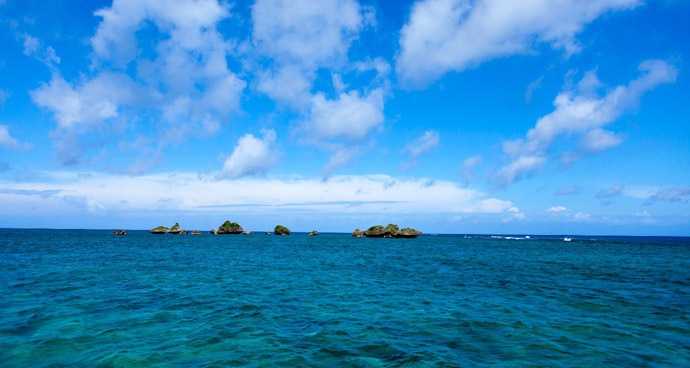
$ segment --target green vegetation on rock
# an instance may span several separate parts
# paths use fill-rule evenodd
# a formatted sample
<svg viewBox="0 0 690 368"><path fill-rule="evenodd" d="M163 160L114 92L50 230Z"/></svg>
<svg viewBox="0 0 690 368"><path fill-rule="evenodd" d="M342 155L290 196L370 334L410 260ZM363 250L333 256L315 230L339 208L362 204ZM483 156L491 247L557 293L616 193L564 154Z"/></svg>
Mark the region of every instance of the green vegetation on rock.
<svg viewBox="0 0 690 368"><path fill-rule="evenodd" d="M218 234L239 234L244 232L243 228L236 222L232 222L228 220L226 220L219 228L217 231Z"/></svg>
<svg viewBox="0 0 690 368"><path fill-rule="evenodd" d="M364 231L364 235L367 237L383 237L385 234L385 228L381 225L375 225Z"/></svg>
<svg viewBox="0 0 690 368"><path fill-rule="evenodd" d="M421 232L416 230L412 228L407 227L400 230L398 226L394 224L388 224L385 228L381 225L376 225L371 227L367 230L363 232L357 228L352 236L357 237L385 237L389 238L393 237L398 238L413 238L418 236L422 234Z"/></svg>
<svg viewBox="0 0 690 368"><path fill-rule="evenodd" d="M277 225L274 230L274 233L277 235L290 235L290 230L286 227L281 225Z"/></svg>

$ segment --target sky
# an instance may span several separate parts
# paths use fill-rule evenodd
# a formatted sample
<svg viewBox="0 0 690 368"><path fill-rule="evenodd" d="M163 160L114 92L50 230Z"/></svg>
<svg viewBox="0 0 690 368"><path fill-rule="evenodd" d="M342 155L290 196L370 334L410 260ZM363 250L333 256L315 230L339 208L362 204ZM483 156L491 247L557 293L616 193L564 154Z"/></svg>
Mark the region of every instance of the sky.
<svg viewBox="0 0 690 368"><path fill-rule="evenodd" d="M245 1L205 0L54 0L0 0L0 228L44 228L147 229L179 222L182 228L208 230L231 219L249 230L270 230L279 223L295 231L349 232L374 225L392 223L430 233L610 235L690 235L690 2L679 0L414 0L267 0Z"/></svg>

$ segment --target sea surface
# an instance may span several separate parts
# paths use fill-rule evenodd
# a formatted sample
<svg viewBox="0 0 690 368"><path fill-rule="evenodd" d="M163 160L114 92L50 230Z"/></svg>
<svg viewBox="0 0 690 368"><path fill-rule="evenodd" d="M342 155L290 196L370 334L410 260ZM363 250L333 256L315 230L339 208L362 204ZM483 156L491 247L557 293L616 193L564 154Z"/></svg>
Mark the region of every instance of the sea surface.
<svg viewBox="0 0 690 368"><path fill-rule="evenodd" d="M576 237L566 243L562 237L430 236L408 239L352 238L349 234L235 235L153 235L143 231L131 231L124 237L108 231L72 230L26 230L0 229L0 367L517 367L690 367L690 238Z"/></svg>

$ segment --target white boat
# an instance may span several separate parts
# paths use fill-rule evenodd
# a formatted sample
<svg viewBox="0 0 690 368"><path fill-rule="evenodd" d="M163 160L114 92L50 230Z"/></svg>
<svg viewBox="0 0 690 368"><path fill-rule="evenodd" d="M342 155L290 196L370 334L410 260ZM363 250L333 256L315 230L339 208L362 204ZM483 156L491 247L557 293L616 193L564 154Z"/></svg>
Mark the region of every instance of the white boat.
<svg viewBox="0 0 690 368"><path fill-rule="evenodd" d="M562 241L568 242L572 241L572 238L568 237L566 237L562 239L564 240Z"/></svg>

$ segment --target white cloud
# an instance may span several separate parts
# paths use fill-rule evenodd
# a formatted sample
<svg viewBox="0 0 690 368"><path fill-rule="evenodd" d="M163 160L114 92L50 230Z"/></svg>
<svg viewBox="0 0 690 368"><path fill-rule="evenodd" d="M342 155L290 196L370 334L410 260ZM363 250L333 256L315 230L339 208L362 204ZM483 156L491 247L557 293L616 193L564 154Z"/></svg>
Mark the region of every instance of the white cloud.
<svg viewBox="0 0 690 368"><path fill-rule="evenodd" d="M351 142L356 142L366 138L370 131L383 123L384 119L383 109L384 107L383 90L377 89L362 97L358 92L341 93L335 100L327 99L325 95L319 93L312 97L309 120L302 124L300 131L308 135L306 139L327 140L345 140Z"/></svg>
<svg viewBox="0 0 690 368"><path fill-rule="evenodd" d="M568 209L566 207L562 206L553 206L546 210L548 212L552 212L556 213L559 212L568 211Z"/></svg>
<svg viewBox="0 0 690 368"><path fill-rule="evenodd" d="M581 212L577 212L573 217L574 220L577 221L584 222L588 222L591 220L591 216L589 214Z"/></svg>
<svg viewBox="0 0 690 368"><path fill-rule="evenodd" d="M240 138L231 155L227 158L219 175L219 178L232 179L236 179L244 176L266 172L274 163L276 159L276 154L271 146L274 142L276 138L276 134L274 130L261 130L262 138L258 139L251 134L247 134Z"/></svg>
<svg viewBox="0 0 690 368"><path fill-rule="evenodd" d="M623 141L622 136L602 129L593 129L586 133L582 141L581 146L584 151L594 153L601 152L609 148L620 145Z"/></svg>
<svg viewBox="0 0 690 368"><path fill-rule="evenodd" d="M649 217L651 216L649 212L645 211L641 211L643 212L637 212L636 211L635 216L640 217Z"/></svg>
<svg viewBox="0 0 690 368"><path fill-rule="evenodd" d="M365 24L362 10L357 2L352 0L329 0L325 1L293 0L258 0L252 8L253 30L253 45L260 54L270 57L274 61L273 70L259 74L258 89L277 101L299 110L310 102L308 96L318 68L336 68L347 62L347 52L352 41L358 37L359 32Z"/></svg>
<svg viewBox="0 0 690 368"><path fill-rule="evenodd" d="M55 69L51 81L30 92L36 105L52 111L59 130L53 137L63 163L80 161L80 156L95 147L81 143L83 134L97 134L99 140L111 139L124 129L130 129L146 115L148 121L154 122L158 132L151 141L160 146L185 141L190 137L214 135L231 114L240 108L240 96L247 84L229 70L227 60L234 45L216 30L217 23L230 16L229 7L214 0L180 0L173 6L162 0L115 0L111 6L97 11L95 15L102 18L91 41L93 57L90 72L81 74L79 80L68 81ZM35 54L42 49L41 43L27 36L25 40L25 52ZM140 31L158 32L159 36L139 45Z"/></svg>
<svg viewBox="0 0 690 368"><path fill-rule="evenodd" d="M407 152L411 155L409 165L413 164L417 160L419 156L428 152L435 148L439 143L440 141L438 132L432 130L428 130L424 134L413 141L407 144L403 151L403 152Z"/></svg>
<svg viewBox="0 0 690 368"><path fill-rule="evenodd" d="M359 4L352 0L327 0L321 1L297 0L257 0L252 9L254 43L261 53L279 60L285 64L299 64L310 70L320 67L344 62L350 44L358 35L359 30L364 26Z"/></svg>
<svg viewBox="0 0 690 368"><path fill-rule="evenodd" d="M342 147L338 149L330 156L328 161L323 169L323 174L325 178L331 177L336 170L346 165L352 161L355 157L361 153L360 146L355 145L351 146Z"/></svg>
<svg viewBox="0 0 690 368"><path fill-rule="evenodd" d="M218 21L229 16L228 8L220 4L215 0L184 0L176 1L175 6L170 6L165 0L115 0L110 8L105 8L94 13L103 19L99 25L95 35L91 39L91 44L97 57L101 60L111 61L123 67L137 57L138 47L136 36L136 32L147 26L146 20L153 22L161 33L168 34L171 38L166 42L162 43L163 47L179 47L180 49L202 51L218 47L215 26Z"/></svg>
<svg viewBox="0 0 690 368"><path fill-rule="evenodd" d="M59 129L82 132L118 116L118 111L121 104L131 104L135 101L136 88L131 80L124 75L104 73L95 78L74 86L67 82L58 74L53 74L51 81L30 92L33 101L39 106L53 111Z"/></svg>
<svg viewBox="0 0 690 368"><path fill-rule="evenodd" d="M377 127L383 123L384 99L388 85L389 64L380 58L352 62L348 61L348 52L352 43L366 26L374 24L374 8L362 7L354 0L295 1L283 0L259 0L252 6L252 51L256 53L253 68L258 68L256 88L277 102L303 114L294 132L300 137L300 141L326 150L331 155L323 170L327 177L363 152L362 141ZM346 77L361 78L361 74L371 70L376 72L368 86L349 88ZM315 85L317 79L326 80L322 72L329 73L333 92L324 90L324 84Z"/></svg>
<svg viewBox="0 0 690 368"><path fill-rule="evenodd" d="M539 89L543 80L543 77L539 77L539 78L529 84L526 89L524 98L526 103L530 103L532 100L533 95L535 91Z"/></svg>
<svg viewBox="0 0 690 368"><path fill-rule="evenodd" d="M662 189L657 190L647 198L654 201L658 201L679 202L679 201L686 202L690 201L690 185L685 187L678 187Z"/></svg>
<svg viewBox="0 0 690 368"><path fill-rule="evenodd" d="M265 93L273 99L298 110L307 105L311 98L312 77L311 73L306 73L298 67L293 65L287 65L272 71L267 71L258 75L258 82L257 89L262 92Z"/></svg>
<svg viewBox="0 0 690 368"><path fill-rule="evenodd" d="M498 172L499 183L503 185L505 184L512 183L530 174L535 170L543 165L547 161L546 157L540 154L535 155L521 155L509 164L501 168Z"/></svg>
<svg viewBox="0 0 690 368"><path fill-rule="evenodd" d="M56 65L60 63L60 59L53 48L49 46L45 47L42 41L36 38L25 33L22 35L23 39L24 54L33 57L37 60L43 63L52 69Z"/></svg>
<svg viewBox="0 0 690 368"><path fill-rule="evenodd" d="M547 0L514 1L488 0L473 1L465 0L423 0L415 3L411 11L408 22L402 29L400 39L401 51L397 58L397 72L403 83L412 86L422 86L435 80L450 70L459 71L470 68L490 59L529 52L541 43L549 44L553 49L563 49L567 55L580 50L575 37L586 25L607 12L632 8L640 4L640 0L597 0L593 1L561 0L557 1Z"/></svg>
<svg viewBox="0 0 690 368"><path fill-rule="evenodd" d="M620 143L621 138L600 128L618 119L623 114L637 106L639 100L643 94L661 84L676 82L677 70L666 62L658 60L649 60L640 64L641 76L624 86L617 86L601 97L594 96L593 86L600 85L593 82L592 72L587 74L585 83L580 84L578 91L566 91L559 94L554 101L555 111L540 118L534 127L528 131L524 140L509 141L504 143L503 148L507 155L516 157L512 162L500 169L498 173L500 183L506 185L528 175L548 161L546 154L556 137L563 135L585 134L581 147L590 153L597 152Z"/></svg>
<svg viewBox="0 0 690 368"><path fill-rule="evenodd" d="M21 143L15 138L10 135L9 131L9 127L6 125L0 125L0 146L12 150L24 150L29 149L33 146L29 143Z"/></svg>
<svg viewBox="0 0 690 368"><path fill-rule="evenodd" d="M427 179L398 179L386 175L364 176L335 176L325 180L294 177L280 178L245 177L230 181L201 176L195 172L173 172L141 175L137 177L92 173L68 172L42 172L51 179L43 183L33 182L0 181L0 201L7 205L0 206L0 218L18 216L35 218L57 214L76 216L74 222L82 221L83 208L111 215L125 213L129 216L143 216L146 220L157 222L156 217L175 211L184 212L186 217L201 216L212 218L225 218L230 210L238 215L238 220L268 216L272 218L308 216L328 219L332 216L356 216L357 222L366 224L370 218L391 215L436 216L440 214L458 215L465 213L502 214L517 215L521 214L510 201L487 197L484 193L462 188L453 182L437 181L432 185L427 185ZM138 225L144 228L158 224L145 222ZM352 228L336 228L335 231L351 231ZM395 185L387 185L394 181Z"/></svg>

